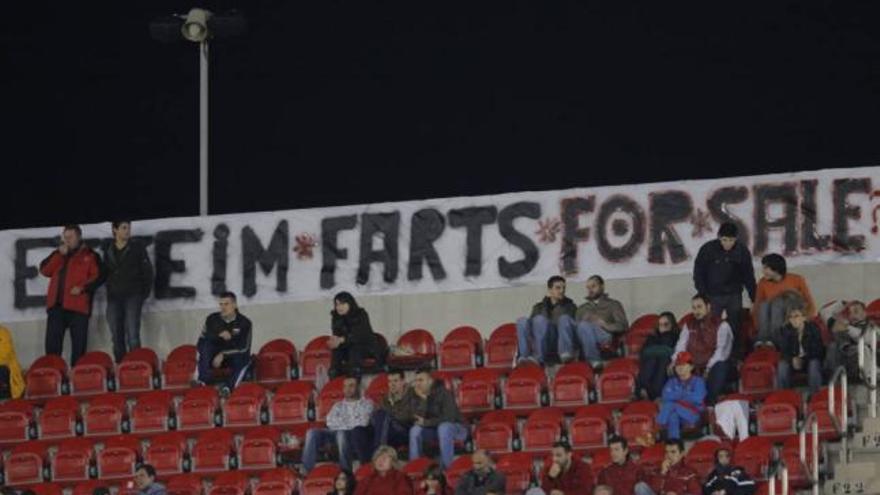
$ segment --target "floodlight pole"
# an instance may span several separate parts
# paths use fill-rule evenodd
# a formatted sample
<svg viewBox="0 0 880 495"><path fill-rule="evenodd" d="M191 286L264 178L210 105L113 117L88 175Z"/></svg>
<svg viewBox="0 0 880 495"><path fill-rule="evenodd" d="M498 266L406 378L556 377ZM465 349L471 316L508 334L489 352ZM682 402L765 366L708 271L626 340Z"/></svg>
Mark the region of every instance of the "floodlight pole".
<svg viewBox="0 0 880 495"><path fill-rule="evenodd" d="M200 216L208 216L208 195L209 191L208 186L208 102L209 46L207 40L201 42L197 45L199 52L200 80L199 90L200 114L199 147L199 208Z"/></svg>

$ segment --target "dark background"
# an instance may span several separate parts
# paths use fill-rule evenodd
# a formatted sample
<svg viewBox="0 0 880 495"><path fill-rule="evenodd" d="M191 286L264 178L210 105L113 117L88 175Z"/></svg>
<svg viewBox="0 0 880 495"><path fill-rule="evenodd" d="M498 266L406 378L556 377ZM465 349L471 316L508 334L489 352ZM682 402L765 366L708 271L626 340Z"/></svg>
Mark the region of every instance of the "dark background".
<svg viewBox="0 0 880 495"><path fill-rule="evenodd" d="M212 44L211 91L211 213L223 213L776 172L878 163L880 39L880 2L765 2L759 7L652 1L649 6L567 0L516 1L241 0L198 4L219 12L239 7L251 24L245 36ZM192 4L154 0L147 2L8 2L2 17L2 163L4 188L0 198L0 228L198 214L198 63L194 43L164 45L149 38L148 21L165 14L187 12Z"/></svg>

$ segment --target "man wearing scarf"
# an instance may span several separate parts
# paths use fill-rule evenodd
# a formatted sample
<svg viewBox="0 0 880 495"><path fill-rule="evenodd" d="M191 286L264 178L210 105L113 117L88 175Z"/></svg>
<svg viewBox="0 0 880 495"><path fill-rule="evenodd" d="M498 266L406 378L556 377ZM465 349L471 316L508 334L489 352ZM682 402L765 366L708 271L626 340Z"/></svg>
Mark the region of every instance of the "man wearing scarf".
<svg viewBox="0 0 880 495"><path fill-rule="evenodd" d="M708 296L697 294L692 299L692 310L693 316L684 325L675 349L673 357L673 363L679 354L686 351L691 355L694 373L705 378L708 392L706 398L708 404L713 405L722 391L726 383L729 366L728 360L730 356L733 344L733 335L729 324L725 321L721 321L711 313L711 307Z"/></svg>

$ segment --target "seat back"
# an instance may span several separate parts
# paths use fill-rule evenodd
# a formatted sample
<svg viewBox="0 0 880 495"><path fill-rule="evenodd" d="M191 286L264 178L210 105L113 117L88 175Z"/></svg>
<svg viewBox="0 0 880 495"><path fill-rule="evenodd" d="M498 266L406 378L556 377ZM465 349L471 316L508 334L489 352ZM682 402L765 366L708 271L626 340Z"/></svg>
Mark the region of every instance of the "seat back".
<svg viewBox="0 0 880 495"><path fill-rule="evenodd" d="M484 363L485 367L504 369L510 369L513 367L518 345L516 327L514 323L508 323L500 326L493 331L486 345L486 349Z"/></svg>
<svg viewBox="0 0 880 495"><path fill-rule="evenodd" d="M301 488L301 495L325 495L333 489L334 481L341 469L335 464L321 464L312 469L308 474L305 480L303 480Z"/></svg>
<svg viewBox="0 0 880 495"><path fill-rule="evenodd" d="M656 314L647 314L639 317L631 324L630 328L626 333L624 337L624 344L627 355L638 355L646 340L654 331L657 325L660 316Z"/></svg>
<svg viewBox="0 0 880 495"><path fill-rule="evenodd" d="M515 452L507 454L501 456L496 465L496 469L505 475L507 493L524 493L530 486L533 474L532 456L524 452Z"/></svg>
<svg viewBox="0 0 880 495"><path fill-rule="evenodd" d="M344 398L343 389L344 377L337 377L325 384L319 393L316 402L316 416L318 421L324 421L329 413L334 404Z"/></svg>
<svg viewBox="0 0 880 495"><path fill-rule="evenodd" d="M278 389L269 404L269 423L275 425L285 425L306 423L309 419L308 414L310 401L314 394L314 389L311 383L303 381L287 382Z"/></svg>

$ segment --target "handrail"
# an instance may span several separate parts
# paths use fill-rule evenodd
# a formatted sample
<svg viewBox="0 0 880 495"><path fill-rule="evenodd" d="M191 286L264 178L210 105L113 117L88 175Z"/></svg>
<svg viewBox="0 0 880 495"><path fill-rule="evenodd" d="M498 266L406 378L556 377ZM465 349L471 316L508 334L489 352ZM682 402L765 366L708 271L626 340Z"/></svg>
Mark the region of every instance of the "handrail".
<svg viewBox="0 0 880 495"><path fill-rule="evenodd" d="M877 382L878 366L876 357L877 345L877 336L878 330L871 326L866 334L861 335L858 342L858 365L860 372L869 391L869 399L868 416L872 418L877 418ZM872 357L868 361L867 368L865 361L866 347L869 351L867 354Z"/></svg>
<svg viewBox="0 0 880 495"><path fill-rule="evenodd" d="M780 469L778 469L769 476L768 495L776 495L776 481L778 475L781 481L781 495L789 495L789 479L787 467L783 464ZM818 484L814 485L819 489L818 488Z"/></svg>
<svg viewBox="0 0 880 495"><path fill-rule="evenodd" d="M807 478L811 485L812 495L819 495L819 452L818 429L818 417L816 412L812 412L807 418L799 434L799 458L803 465L807 467ZM807 465L806 450L806 430L810 428L811 438L811 443L812 463Z"/></svg>
<svg viewBox="0 0 880 495"><path fill-rule="evenodd" d="M848 431L847 427L848 413L848 379L845 367L842 366L837 368L831 378L828 389L828 410L830 418L835 429L841 436L840 460L842 464L848 464ZM841 386L841 417L837 417L835 405L835 383L840 378Z"/></svg>

